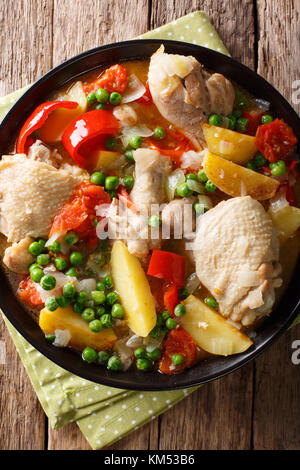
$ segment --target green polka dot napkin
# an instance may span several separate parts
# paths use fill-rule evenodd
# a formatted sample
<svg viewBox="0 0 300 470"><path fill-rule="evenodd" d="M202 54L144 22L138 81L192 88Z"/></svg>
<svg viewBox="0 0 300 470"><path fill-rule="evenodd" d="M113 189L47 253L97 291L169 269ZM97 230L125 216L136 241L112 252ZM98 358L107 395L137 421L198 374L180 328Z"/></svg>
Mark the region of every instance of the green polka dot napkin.
<svg viewBox="0 0 300 470"><path fill-rule="evenodd" d="M140 427L163 412L194 391L197 387L182 390L162 392L138 392L121 390L99 385L82 379L57 366L41 354L24 339L4 317L8 329L43 408L53 428L58 428L68 423L75 421L87 439L93 449L99 449L112 443ZM139 38L154 38L179 40L208 47L228 55L227 50L220 39L205 13L201 11L197 11L141 36ZM26 87L0 99L0 121L9 109L28 87Z"/></svg>

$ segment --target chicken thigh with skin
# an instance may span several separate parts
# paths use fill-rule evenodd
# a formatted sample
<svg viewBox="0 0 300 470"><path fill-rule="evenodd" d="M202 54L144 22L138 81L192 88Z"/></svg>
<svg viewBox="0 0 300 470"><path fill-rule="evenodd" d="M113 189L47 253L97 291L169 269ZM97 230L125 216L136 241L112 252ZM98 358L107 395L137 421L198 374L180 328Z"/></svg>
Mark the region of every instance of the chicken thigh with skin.
<svg viewBox="0 0 300 470"><path fill-rule="evenodd" d="M217 300L219 307L219 312L225 317L237 323L244 325L249 325L253 323L259 318L270 312L274 302L274 288L281 284L281 280L274 278L280 274L279 255L279 241L271 220L261 204L249 196L230 199L222 202L201 216L197 229L196 238L194 244L194 254L197 275L202 283L212 294Z"/></svg>
<svg viewBox="0 0 300 470"><path fill-rule="evenodd" d="M229 80L219 73L210 74L204 70L202 66L194 57L169 54L164 53L164 49L162 45L151 58L148 77L150 90L155 104L163 117L167 119L187 135L198 149L205 147L205 141L201 126L201 122L207 122L208 118L211 113L217 113L226 116L232 112L235 96L234 88Z"/></svg>

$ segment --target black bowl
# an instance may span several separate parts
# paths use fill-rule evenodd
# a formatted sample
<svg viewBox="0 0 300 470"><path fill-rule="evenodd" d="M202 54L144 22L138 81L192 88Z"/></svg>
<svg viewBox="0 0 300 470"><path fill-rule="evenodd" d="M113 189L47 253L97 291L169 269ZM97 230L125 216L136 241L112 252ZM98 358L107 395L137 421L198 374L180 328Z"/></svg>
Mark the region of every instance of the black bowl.
<svg viewBox="0 0 300 470"><path fill-rule="evenodd" d="M239 368L255 358L269 346L288 328L299 310L299 285L300 271L298 263L290 283L275 311L258 329L254 338L254 345L245 353L228 357L216 357L198 364L179 375L173 376L160 375L156 372L143 373L138 371L116 372L108 371L101 367L83 362L79 354L67 349L55 348L46 341L42 332L21 306L13 292L2 270L0 272L0 306L14 327L38 350L55 363L75 374L97 383L124 389L141 390L166 390L188 387L214 380ZM85 73L103 65L107 66L120 61L149 58L162 42L167 52L195 56L206 68L223 74L239 84L255 96L271 102L275 114L285 120L293 129L300 140L300 119L282 95L261 77L245 66L226 56L206 48L177 41L145 40L133 40L100 47L83 53L67 61L50 71L33 85L18 101L7 114L0 127L0 155L4 154L16 137L22 123L40 102L51 92Z"/></svg>

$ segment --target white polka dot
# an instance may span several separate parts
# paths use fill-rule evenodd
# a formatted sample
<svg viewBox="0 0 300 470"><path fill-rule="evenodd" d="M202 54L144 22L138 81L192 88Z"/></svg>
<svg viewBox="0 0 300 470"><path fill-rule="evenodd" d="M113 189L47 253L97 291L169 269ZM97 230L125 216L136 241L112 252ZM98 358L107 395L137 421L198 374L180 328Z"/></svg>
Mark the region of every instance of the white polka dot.
<svg viewBox="0 0 300 470"><path fill-rule="evenodd" d="M205 46L203 47L209 47L209 44L207 43L203 45Z"/></svg>
<svg viewBox="0 0 300 470"><path fill-rule="evenodd" d="M221 52L221 48L219 46L217 49L218 52Z"/></svg>
<svg viewBox="0 0 300 470"><path fill-rule="evenodd" d="M186 26L185 24L185 28L188 29L191 27L187 24Z"/></svg>
<svg viewBox="0 0 300 470"><path fill-rule="evenodd" d="M110 417L110 415L105 415L105 419L109 419Z"/></svg>
<svg viewBox="0 0 300 470"><path fill-rule="evenodd" d="M111 404L111 402L107 402L106 404L105 402L105 406L110 406Z"/></svg>
<svg viewBox="0 0 300 470"><path fill-rule="evenodd" d="M52 390L55 389L55 386L54 383L51 387Z"/></svg>
<svg viewBox="0 0 300 470"><path fill-rule="evenodd" d="M59 417L58 416L57 421L59 421L63 418Z"/></svg>
<svg viewBox="0 0 300 470"><path fill-rule="evenodd" d="M47 374L49 371L48 369L45 369L44 372L45 373Z"/></svg>
<svg viewBox="0 0 300 470"><path fill-rule="evenodd" d="M107 391L107 395L111 395L112 392L111 391Z"/></svg>
<svg viewBox="0 0 300 470"><path fill-rule="evenodd" d="M166 403L169 404L170 402L169 398L168 400L167 398Z"/></svg>
<svg viewBox="0 0 300 470"><path fill-rule="evenodd" d="M41 387L43 384L43 382L41 381L39 383Z"/></svg>
<svg viewBox="0 0 300 470"><path fill-rule="evenodd" d="M100 427L100 431L104 432L105 431L105 427Z"/></svg>
<svg viewBox="0 0 300 470"><path fill-rule="evenodd" d="M134 425L136 422L136 420L132 420L131 424Z"/></svg>
<svg viewBox="0 0 300 470"><path fill-rule="evenodd" d="M172 32L168 32L168 36L172 36Z"/></svg>
<svg viewBox="0 0 300 470"><path fill-rule="evenodd" d="M213 31L212 33L211 31L210 36L213 37L214 35Z"/></svg>
<svg viewBox="0 0 300 470"><path fill-rule="evenodd" d="M124 419L121 417L119 417L118 420L120 422Z"/></svg>
<svg viewBox="0 0 300 470"><path fill-rule="evenodd" d="M50 398L48 397L46 397L46 401L49 401Z"/></svg>
<svg viewBox="0 0 300 470"><path fill-rule="evenodd" d="M91 429L92 427L91 423L90 425L89 423L88 428Z"/></svg>
<svg viewBox="0 0 300 470"><path fill-rule="evenodd" d="M127 397L127 395L129 394L125 393L124 392L123 397Z"/></svg>
<svg viewBox="0 0 300 470"><path fill-rule="evenodd" d="M177 24L177 20L174 20L173 23L175 26Z"/></svg>
<svg viewBox="0 0 300 470"><path fill-rule="evenodd" d="M88 400L90 403L93 401L93 398L90 397Z"/></svg>
<svg viewBox="0 0 300 470"><path fill-rule="evenodd" d="M86 382L84 380L82 383L82 386L85 386L86 384Z"/></svg>
<svg viewBox="0 0 300 470"><path fill-rule="evenodd" d="M184 40L184 36L180 36L180 40Z"/></svg>
<svg viewBox="0 0 300 470"><path fill-rule="evenodd" d="M197 30L198 32L202 32L202 28L198 28Z"/></svg>
<svg viewBox="0 0 300 470"><path fill-rule="evenodd" d="M91 411L90 411L86 414L91 415Z"/></svg>
<svg viewBox="0 0 300 470"><path fill-rule="evenodd" d="M37 357L40 357L41 355L41 353L37 353ZM20 334L19 336L21 336Z"/></svg>
<svg viewBox="0 0 300 470"><path fill-rule="evenodd" d="M97 386L96 385L94 389L97 391L99 390L99 387Z"/></svg>
<svg viewBox="0 0 300 470"><path fill-rule="evenodd" d="M72 405L71 403L70 408L73 409L74 407L73 403Z"/></svg>
<svg viewBox="0 0 300 470"><path fill-rule="evenodd" d="M149 411L148 409L149 414L152 414L153 412L154 411L150 409Z"/></svg>
<svg viewBox="0 0 300 470"><path fill-rule="evenodd" d="M155 395L153 398L153 401L156 401L157 399L157 397Z"/></svg>
<svg viewBox="0 0 300 470"><path fill-rule="evenodd" d="M81 394L77 392L75 395L77 397L81 396L79 395Z"/></svg>
<svg viewBox="0 0 300 470"><path fill-rule="evenodd" d="M152 416L151 418L152 420L156 419L156 416Z"/></svg>
<svg viewBox="0 0 300 470"><path fill-rule="evenodd" d="M32 368L35 369L36 369L36 367L33 363L32 365Z"/></svg>
<svg viewBox="0 0 300 470"><path fill-rule="evenodd" d="M74 381L74 378L72 377L71 376L70 381Z"/></svg>
<svg viewBox="0 0 300 470"><path fill-rule="evenodd" d="M127 407L127 405L123 404L122 407L124 409L128 408Z"/></svg>
<svg viewBox="0 0 300 470"><path fill-rule="evenodd" d="M62 403L62 400L61 400L59 401L58 402L59 407Z"/></svg>
<svg viewBox="0 0 300 470"><path fill-rule="evenodd" d="M96 413L94 412L93 411L92 416L96 416Z"/></svg>
<svg viewBox="0 0 300 470"><path fill-rule="evenodd" d="M207 21L205 17L204 19L203 17L202 22L206 22Z"/></svg>
<svg viewBox="0 0 300 470"><path fill-rule="evenodd" d="M193 13L191 13L190 16L193 17L196 15Z"/></svg>
<svg viewBox="0 0 300 470"><path fill-rule="evenodd" d="M168 408L171 408L172 407L171 403L169 406L168 404Z"/></svg>
<svg viewBox="0 0 300 470"><path fill-rule="evenodd" d="M197 44L197 41L195 40L192 41L193 44Z"/></svg>
<svg viewBox="0 0 300 470"><path fill-rule="evenodd" d="M61 377L61 373L57 373L56 376L57 378Z"/></svg>
<svg viewBox="0 0 300 470"><path fill-rule="evenodd" d="M99 440L96 441L97 444L101 444L101 441Z"/></svg>
<svg viewBox="0 0 300 470"><path fill-rule="evenodd" d="M116 435L120 432L118 430L114 430L114 434Z"/></svg>
<svg viewBox="0 0 300 470"><path fill-rule="evenodd" d="M142 394L140 394L139 397L141 399L145 396Z"/></svg>
<svg viewBox="0 0 300 470"><path fill-rule="evenodd" d="M137 425L134 429L134 430L138 430L139 428Z"/></svg>
<svg viewBox="0 0 300 470"><path fill-rule="evenodd" d="M136 407L135 409L136 411L140 411L140 408Z"/></svg>

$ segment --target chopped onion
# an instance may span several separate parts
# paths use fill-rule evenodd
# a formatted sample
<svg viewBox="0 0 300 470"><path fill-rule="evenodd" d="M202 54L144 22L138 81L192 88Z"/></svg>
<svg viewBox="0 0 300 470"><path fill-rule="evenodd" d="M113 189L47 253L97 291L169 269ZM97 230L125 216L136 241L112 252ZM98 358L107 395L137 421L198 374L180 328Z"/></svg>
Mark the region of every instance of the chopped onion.
<svg viewBox="0 0 300 470"><path fill-rule="evenodd" d="M104 203L106 204L101 204L95 207L96 213L97 216L102 217L107 217L108 215L111 204L108 204Z"/></svg>
<svg viewBox="0 0 300 470"><path fill-rule="evenodd" d="M87 278L89 279L85 279L76 282L76 291L78 292L85 291L89 296L91 299L91 292L96 290L96 280L93 278Z"/></svg>
<svg viewBox="0 0 300 470"><path fill-rule="evenodd" d="M137 348L143 345L143 338L138 335L134 334L127 340L126 345L127 346L131 348Z"/></svg>
<svg viewBox="0 0 300 470"><path fill-rule="evenodd" d="M270 102L267 101L262 99L254 98L253 101L257 106L260 110L260 111L265 112L269 110L270 106Z"/></svg>
<svg viewBox="0 0 300 470"><path fill-rule="evenodd" d="M153 131L143 124L138 125L129 127L125 127L122 129L121 138L122 144L126 147L127 147L130 137L135 136L145 137L149 137L153 135Z"/></svg>
<svg viewBox="0 0 300 470"><path fill-rule="evenodd" d="M200 152L196 152L192 150L183 153L181 157L181 168L189 168L195 170L199 170L199 169L202 165L202 163L207 151L205 148L204 150Z"/></svg>
<svg viewBox="0 0 300 470"><path fill-rule="evenodd" d="M202 206L203 204L204 212L207 211L213 207L213 204L209 196L203 195L199 195L198 197L198 201Z"/></svg>
<svg viewBox="0 0 300 470"><path fill-rule="evenodd" d="M54 331L55 337L55 341L54 339L53 345L59 347L66 347L68 344L71 338L71 335L69 330L63 330L57 329Z"/></svg>
<svg viewBox="0 0 300 470"><path fill-rule="evenodd" d="M271 212L275 213L288 206L289 204L286 198L286 192L284 188L281 188L278 193L274 197L270 199L270 204L269 208Z"/></svg>
<svg viewBox="0 0 300 470"><path fill-rule="evenodd" d="M130 367L133 362L134 358L133 349L127 346L126 343L128 338L122 338L118 340L117 340L114 346L114 349L118 354L122 362L122 370L126 371Z"/></svg>
<svg viewBox="0 0 300 470"><path fill-rule="evenodd" d="M203 186L199 181L193 180L188 179L187 182L187 186L188 184L189 189L200 194L204 194L205 192L205 190Z"/></svg>
<svg viewBox="0 0 300 470"><path fill-rule="evenodd" d="M184 172L180 169L177 169L173 172L166 178L165 187L168 200L169 201L173 200L174 198L177 185L185 181L185 176Z"/></svg>
<svg viewBox="0 0 300 470"><path fill-rule="evenodd" d="M165 335L165 333L162 333L158 338L154 339L155 338L150 338L149 336L143 339L143 343L145 347L146 346L152 349L159 348L161 345L164 339Z"/></svg>
<svg viewBox="0 0 300 470"><path fill-rule="evenodd" d="M74 277L67 276L63 273L56 270L55 266L51 265L44 269L44 274L46 275L50 275L54 277L56 281L56 284L54 289L48 291L43 289L41 285L38 283L34 283L36 288L39 293L42 300L44 302L46 301L48 297L59 297L62 293L62 289L65 284L69 282L76 282L76 278Z"/></svg>
<svg viewBox="0 0 300 470"><path fill-rule="evenodd" d="M65 231L63 232L57 232L52 235L48 240L45 245L45 247L47 247L51 246L54 242L63 237L66 233Z"/></svg>
<svg viewBox="0 0 300 470"><path fill-rule="evenodd" d="M128 77L127 87L122 97L122 104L124 103L128 103L136 100L143 96L146 91L146 89L142 82L136 77L137 76L133 74Z"/></svg>
<svg viewBox="0 0 300 470"><path fill-rule="evenodd" d="M200 281L196 273L196 271L186 278L185 287L189 292L191 294L195 292L198 288L200 284Z"/></svg>

